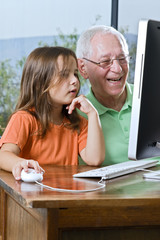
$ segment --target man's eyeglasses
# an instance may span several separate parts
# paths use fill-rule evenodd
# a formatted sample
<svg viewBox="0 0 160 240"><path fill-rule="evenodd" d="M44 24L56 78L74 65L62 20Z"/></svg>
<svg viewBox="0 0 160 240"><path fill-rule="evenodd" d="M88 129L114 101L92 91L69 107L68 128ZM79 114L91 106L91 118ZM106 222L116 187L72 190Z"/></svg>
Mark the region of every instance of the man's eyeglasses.
<svg viewBox="0 0 160 240"><path fill-rule="evenodd" d="M94 64L95 64L104 69L108 68L112 65L114 60L118 61L120 65L127 64L131 58L131 56L127 55L126 56L118 57L120 58L111 59L107 59L101 62L96 62L86 58L82 58L85 59L85 60L90 62Z"/></svg>

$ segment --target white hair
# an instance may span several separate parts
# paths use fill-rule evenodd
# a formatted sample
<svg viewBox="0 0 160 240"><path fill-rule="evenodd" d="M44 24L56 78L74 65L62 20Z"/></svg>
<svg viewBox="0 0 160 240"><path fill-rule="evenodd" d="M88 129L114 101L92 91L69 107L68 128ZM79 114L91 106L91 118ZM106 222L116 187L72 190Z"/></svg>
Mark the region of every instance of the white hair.
<svg viewBox="0 0 160 240"><path fill-rule="evenodd" d="M110 26L102 25L97 25L93 26L88 29L81 34L77 42L76 53L76 54L78 58L89 57L91 54L92 49L90 44L92 39L97 33L102 34L112 34L117 36L115 37L117 37L124 48L125 53L127 54L129 53L128 46L128 45L124 36L118 31L114 28Z"/></svg>

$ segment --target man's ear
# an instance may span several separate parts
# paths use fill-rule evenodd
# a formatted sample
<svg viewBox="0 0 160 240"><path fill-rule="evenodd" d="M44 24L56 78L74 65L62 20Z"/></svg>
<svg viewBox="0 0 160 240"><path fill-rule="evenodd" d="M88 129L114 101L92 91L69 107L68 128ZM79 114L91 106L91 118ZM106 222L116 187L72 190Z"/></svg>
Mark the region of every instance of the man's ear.
<svg viewBox="0 0 160 240"><path fill-rule="evenodd" d="M85 67L84 60L82 59L78 59L78 68L80 73L84 79L88 79L88 74L86 70L86 65Z"/></svg>

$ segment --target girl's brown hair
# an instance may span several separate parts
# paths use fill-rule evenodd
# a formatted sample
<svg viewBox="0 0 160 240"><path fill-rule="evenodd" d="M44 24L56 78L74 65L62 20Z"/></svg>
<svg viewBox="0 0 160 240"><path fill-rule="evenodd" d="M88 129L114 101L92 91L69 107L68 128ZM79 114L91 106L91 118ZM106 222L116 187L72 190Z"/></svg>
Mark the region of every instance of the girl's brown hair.
<svg viewBox="0 0 160 240"><path fill-rule="evenodd" d="M63 65L64 71L67 67L69 58L71 55L77 63L77 59L75 53L71 50L67 48L61 47L40 47L33 50L26 60L23 71L21 80L20 95L18 102L16 106L15 112L22 110L26 111L33 115L36 118L40 125L39 134L42 138L45 136L47 131L49 128L52 121L53 107L51 98L48 91L51 85L51 79L53 82L54 76L58 76L58 67L57 60L60 55L63 59ZM63 113L70 122L67 126L75 130L79 130L80 119L78 114L75 109L72 114L68 114L68 111L66 110L66 106L63 106ZM59 82L63 79L59 78Z"/></svg>

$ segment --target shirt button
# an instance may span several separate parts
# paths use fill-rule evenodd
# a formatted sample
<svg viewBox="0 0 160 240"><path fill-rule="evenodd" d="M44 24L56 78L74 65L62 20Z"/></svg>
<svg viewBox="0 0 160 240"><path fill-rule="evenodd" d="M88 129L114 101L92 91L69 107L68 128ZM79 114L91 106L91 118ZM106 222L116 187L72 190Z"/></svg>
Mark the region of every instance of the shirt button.
<svg viewBox="0 0 160 240"><path fill-rule="evenodd" d="M128 128L126 127L124 127L124 131L127 132L128 130Z"/></svg>

